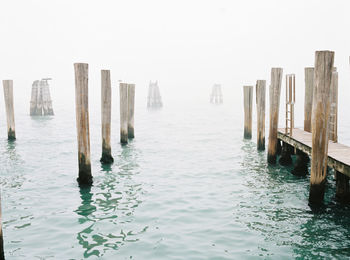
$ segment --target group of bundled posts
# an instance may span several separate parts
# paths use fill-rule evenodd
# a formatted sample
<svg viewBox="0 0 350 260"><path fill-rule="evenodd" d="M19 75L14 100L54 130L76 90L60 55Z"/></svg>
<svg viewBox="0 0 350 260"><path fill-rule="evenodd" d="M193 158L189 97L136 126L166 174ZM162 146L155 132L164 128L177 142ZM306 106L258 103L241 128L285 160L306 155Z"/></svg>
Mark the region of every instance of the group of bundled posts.
<svg viewBox="0 0 350 260"><path fill-rule="evenodd" d="M135 92L135 84L122 83L121 82L119 86L120 96L120 140L121 144L127 144L130 137L130 139L134 138L134 114Z"/></svg>
<svg viewBox="0 0 350 260"><path fill-rule="evenodd" d="M257 80L256 87L256 95L257 117L257 149L260 151L265 150L265 112L266 80ZM244 139L252 139L252 121L253 99L253 86L243 86L244 106Z"/></svg>
<svg viewBox="0 0 350 260"><path fill-rule="evenodd" d="M30 107L30 115L33 116L50 115L54 115L53 109L52 107L52 103L48 81L48 80L52 80L49 78L45 78L41 80L35 80L32 85L32 89Z"/></svg>
<svg viewBox="0 0 350 260"><path fill-rule="evenodd" d="M222 104L223 102L223 96L221 86L220 84L214 84L214 86L212 88L212 92L210 98L210 103L215 104Z"/></svg>
<svg viewBox="0 0 350 260"><path fill-rule="evenodd" d="M147 107L150 108L155 108L162 107L163 105L158 84L158 81L155 81L154 83L151 81L150 80L149 87L147 103Z"/></svg>
<svg viewBox="0 0 350 260"><path fill-rule="evenodd" d="M88 64L84 63L74 63L75 75L75 85L76 107L76 120L77 130L78 152L79 176L77 180L80 185L91 185L93 177L91 171L90 147L89 124L88 97ZM110 133L111 133L111 86L110 70L101 70L101 112L102 134L102 153L101 162L111 164L114 160L111 153ZM120 83L120 123L121 143L125 145L128 141L128 138L134 138L134 115L135 85L133 84Z"/></svg>

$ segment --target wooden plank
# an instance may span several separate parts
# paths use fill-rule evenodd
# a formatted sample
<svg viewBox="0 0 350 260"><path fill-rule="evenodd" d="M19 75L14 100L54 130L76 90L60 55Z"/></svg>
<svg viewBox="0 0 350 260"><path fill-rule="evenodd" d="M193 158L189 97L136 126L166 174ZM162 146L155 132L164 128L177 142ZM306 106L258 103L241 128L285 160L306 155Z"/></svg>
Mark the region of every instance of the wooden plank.
<svg viewBox="0 0 350 260"><path fill-rule="evenodd" d="M330 141L328 145L328 152L327 165L333 168L337 171L341 173L350 177L350 147L339 143L335 143ZM279 139L306 153L306 154L311 155L312 139L312 134L308 132L302 130L298 128L293 128L293 137L289 136L284 133L284 128L278 128L278 139Z"/></svg>

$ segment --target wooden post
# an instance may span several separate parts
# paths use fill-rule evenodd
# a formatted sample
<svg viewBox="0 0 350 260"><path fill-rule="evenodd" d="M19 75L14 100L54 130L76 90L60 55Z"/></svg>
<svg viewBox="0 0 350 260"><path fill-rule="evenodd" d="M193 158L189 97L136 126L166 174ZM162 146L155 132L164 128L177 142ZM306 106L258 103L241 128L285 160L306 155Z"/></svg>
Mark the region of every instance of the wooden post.
<svg viewBox="0 0 350 260"><path fill-rule="evenodd" d="M77 180L80 185L91 185L92 183L91 165L90 156L90 148L89 125L88 98L88 64L82 63L74 63L75 75L75 85L76 107L76 120L77 132L78 150L79 172L79 176Z"/></svg>
<svg viewBox="0 0 350 260"><path fill-rule="evenodd" d="M315 58L314 85L312 115L312 149L311 172L310 183L309 204L317 204L322 203L324 196L327 168L328 142L329 125L330 103L330 94L333 64L334 60L334 52L330 51L316 51Z"/></svg>
<svg viewBox="0 0 350 260"><path fill-rule="evenodd" d="M308 173L308 167L309 159L308 155L300 150L297 150L296 153L297 157L296 162L292 171L291 172L293 175L298 176L306 176Z"/></svg>
<svg viewBox="0 0 350 260"><path fill-rule="evenodd" d="M30 106L30 115L32 116L37 115L37 103L39 87L39 80L37 80L33 82L32 87L31 97Z"/></svg>
<svg viewBox="0 0 350 260"><path fill-rule="evenodd" d="M256 96L257 116L257 147L258 151L265 150L265 113L266 85L266 81L264 80L258 80L256 86Z"/></svg>
<svg viewBox="0 0 350 260"><path fill-rule="evenodd" d="M2 217L1 202L1 195L0 197L0 260L5 260L4 248L2 227Z"/></svg>
<svg viewBox="0 0 350 260"><path fill-rule="evenodd" d="M134 138L134 119L135 101L135 84L128 84L128 137L130 138Z"/></svg>
<svg viewBox="0 0 350 260"><path fill-rule="evenodd" d="M128 142L128 84L124 83L120 83L119 89L120 91L120 140L121 144L127 144Z"/></svg>
<svg viewBox="0 0 350 260"><path fill-rule="evenodd" d="M13 97L13 81L11 80L3 80L3 84L5 103L6 109L7 121L8 139L10 140L14 140L16 139L15 130L14 108Z"/></svg>
<svg viewBox="0 0 350 260"><path fill-rule="evenodd" d="M349 177L337 171L335 171L336 177L336 199L341 202L344 203L349 203L350 201L350 194L349 181Z"/></svg>
<svg viewBox="0 0 350 260"><path fill-rule="evenodd" d="M247 139L251 139L252 135L252 111L253 91L253 86L245 86L243 87L244 93L244 138Z"/></svg>
<svg viewBox="0 0 350 260"><path fill-rule="evenodd" d="M282 79L283 69L281 68L272 68L271 73L271 82L269 91L270 109L269 113L270 115L269 139L268 144L268 163L272 164L276 164L277 154L277 137L278 125L279 113L280 95Z"/></svg>
<svg viewBox="0 0 350 260"><path fill-rule="evenodd" d="M314 68L312 67L308 67L310 68L305 68L305 91L304 110L304 131L311 132L311 127L312 107L313 99L314 79Z"/></svg>
<svg viewBox="0 0 350 260"><path fill-rule="evenodd" d="M329 133L329 140L333 140L331 141L336 142L338 141L337 131L338 127L338 75L337 68L333 67L331 84L330 105L330 113L329 122L330 126Z"/></svg>
<svg viewBox="0 0 350 260"><path fill-rule="evenodd" d="M111 126L111 87L110 70L101 70L101 103L102 137L102 154L100 162L108 164L113 163L114 160L111 154L111 144L110 140Z"/></svg>
<svg viewBox="0 0 350 260"><path fill-rule="evenodd" d="M42 102L42 107L44 115L54 115L53 109L52 107L52 103L49 86L48 81L50 79L43 79L40 81L40 85L42 96L41 94Z"/></svg>

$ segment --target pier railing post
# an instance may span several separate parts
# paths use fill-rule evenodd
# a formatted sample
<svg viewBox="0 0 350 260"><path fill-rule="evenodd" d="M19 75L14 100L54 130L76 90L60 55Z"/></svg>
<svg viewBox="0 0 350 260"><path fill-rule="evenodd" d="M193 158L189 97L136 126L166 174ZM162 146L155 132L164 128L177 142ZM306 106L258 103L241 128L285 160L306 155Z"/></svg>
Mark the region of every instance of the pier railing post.
<svg viewBox="0 0 350 260"><path fill-rule="evenodd" d="M253 86L245 86L243 87L244 93L244 138L247 139L251 139L252 137L252 115L253 95Z"/></svg>
<svg viewBox="0 0 350 260"><path fill-rule="evenodd" d="M89 125L88 96L88 64L82 63L74 63L75 75L75 85L76 107L76 121L77 129L78 151L79 170L79 174L78 181L80 185L91 185L92 183L91 165L90 156L90 148Z"/></svg>
<svg viewBox="0 0 350 260"><path fill-rule="evenodd" d="M312 67L308 67L310 68L305 68L305 90L304 109L304 131L311 132L311 127L312 107L313 98L314 80L314 68Z"/></svg>
<svg viewBox="0 0 350 260"><path fill-rule="evenodd" d="M14 111L13 92L13 81L11 80L3 80L3 86L5 103L7 120L7 124L8 140L12 140L16 139L15 130L15 124Z"/></svg>
<svg viewBox="0 0 350 260"><path fill-rule="evenodd" d="M327 169L328 143L329 126L330 102L332 71L334 60L334 52L330 51L316 51L315 58L314 84L312 114L312 151L311 170L310 185L309 204L318 204L322 203L324 196L325 184Z"/></svg>
<svg viewBox="0 0 350 260"><path fill-rule="evenodd" d="M120 83L119 89L120 93L120 140L121 144L127 144L128 142L128 84L124 83Z"/></svg>
<svg viewBox="0 0 350 260"><path fill-rule="evenodd" d="M269 91L270 109L269 113L270 117L269 137L268 146L268 163L272 164L276 164L277 154L277 136L278 126L279 112L280 96L282 79L283 69L281 68L272 68L271 73L271 82Z"/></svg>
<svg viewBox="0 0 350 260"><path fill-rule="evenodd" d="M257 147L258 151L265 150L265 107L266 101L265 103L266 97L266 81L264 80L257 80L256 89L257 119Z"/></svg>
<svg viewBox="0 0 350 260"><path fill-rule="evenodd" d="M128 136L129 138L133 138L135 137L134 132L134 120L135 102L135 84L128 84Z"/></svg>
<svg viewBox="0 0 350 260"><path fill-rule="evenodd" d="M103 163L113 163L114 160L111 154L111 144L110 140L111 126L111 87L110 70L101 70L101 103L102 137L102 155L100 161Z"/></svg>

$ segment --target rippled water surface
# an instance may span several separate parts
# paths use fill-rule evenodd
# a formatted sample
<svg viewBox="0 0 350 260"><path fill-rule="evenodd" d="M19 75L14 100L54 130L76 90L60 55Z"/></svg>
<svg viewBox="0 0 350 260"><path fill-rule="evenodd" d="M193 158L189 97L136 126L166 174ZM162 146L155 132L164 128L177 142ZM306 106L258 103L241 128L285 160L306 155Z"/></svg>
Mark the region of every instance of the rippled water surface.
<svg viewBox="0 0 350 260"><path fill-rule="evenodd" d="M98 113L92 112L90 118L91 140L91 150L94 184L91 188L80 189L76 183L77 171L77 155L75 114L65 109L57 109L55 117L49 118L32 118L24 113L16 113L17 142L6 141L4 119L1 123L0 159L4 239L7 259L254 259L260 257L270 259L307 258L350 258L350 209L334 202L335 185L333 175L329 175L325 206L316 212L308 207L308 178L299 178L290 174L290 169L278 166L270 168L266 162L266 152L256 152L255 134L252 141L243 141L242 112L221 106L202 105L189 107L183 106L171 106L158 110L148 110L141 105L136 111L136 138L126 146L120 147L118 129L119 119L117 110L113 115L112 146L115 163L109 167L101 165L99 161L101 153L100 120Z"/></svg>

